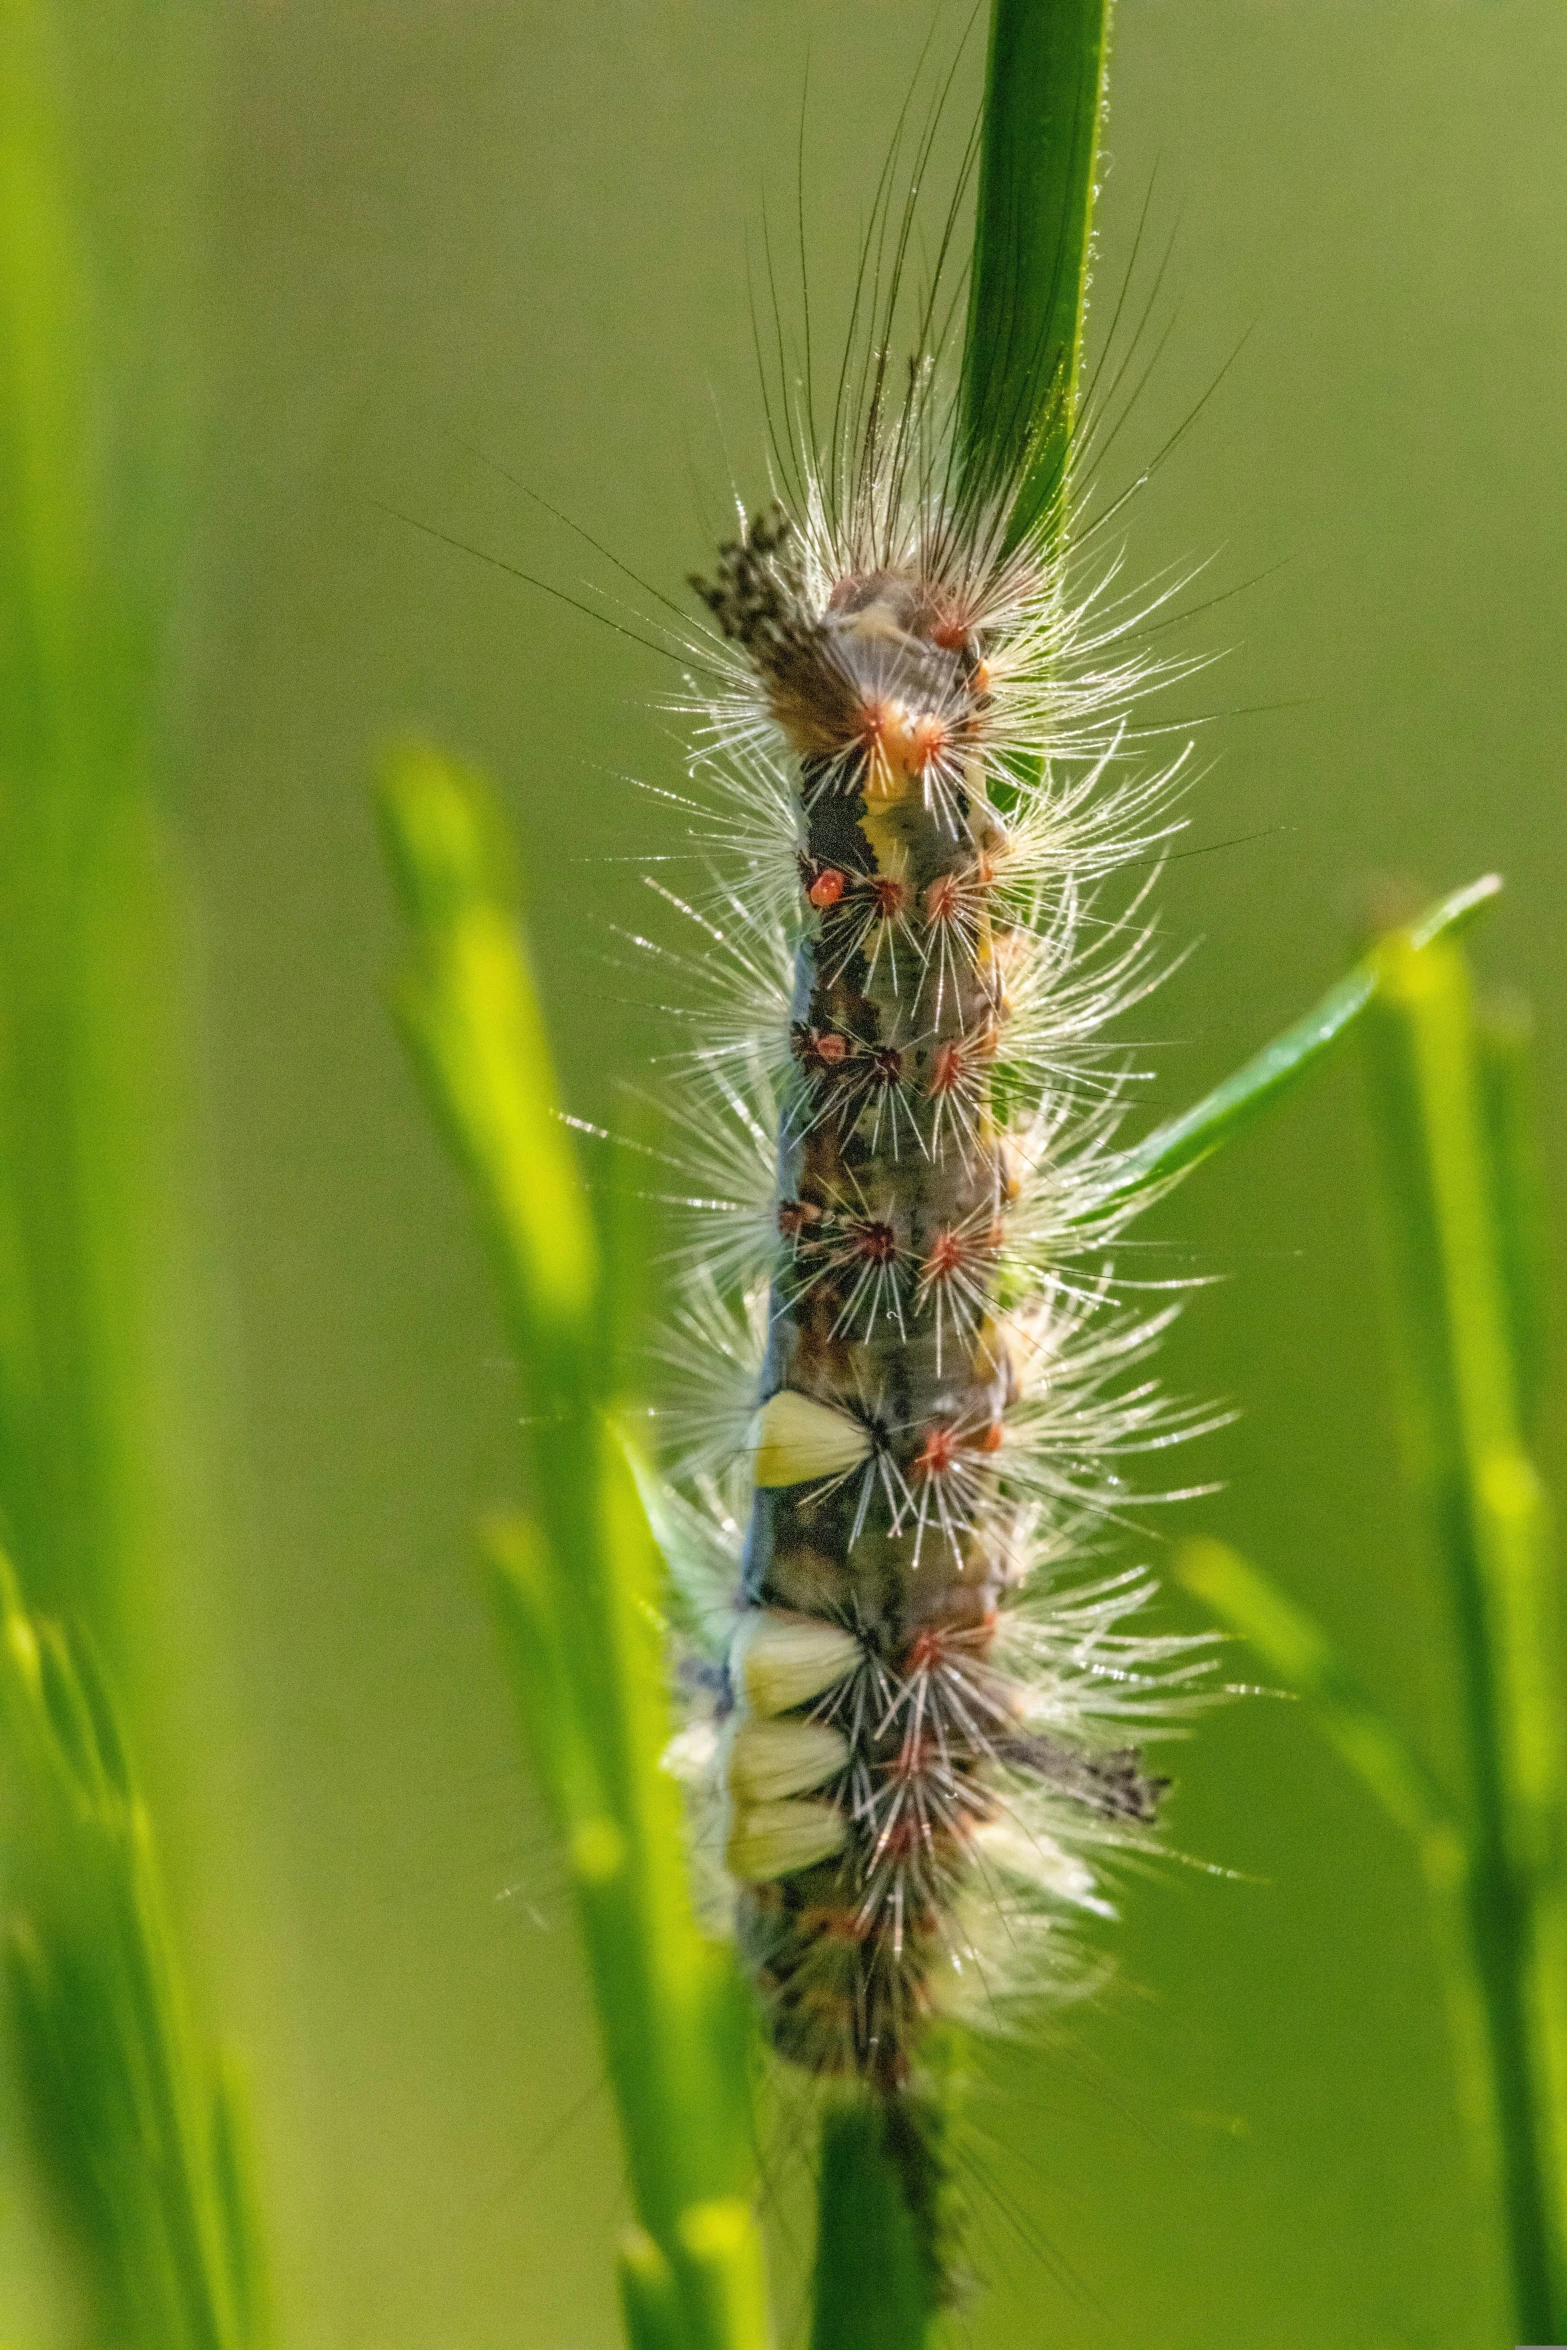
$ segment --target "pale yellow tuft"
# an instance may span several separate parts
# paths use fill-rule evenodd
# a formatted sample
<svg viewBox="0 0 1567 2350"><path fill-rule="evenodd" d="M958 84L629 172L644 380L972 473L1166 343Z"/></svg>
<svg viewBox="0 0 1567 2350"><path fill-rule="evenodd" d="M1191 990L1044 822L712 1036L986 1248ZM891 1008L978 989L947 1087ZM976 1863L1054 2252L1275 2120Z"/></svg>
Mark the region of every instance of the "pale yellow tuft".
<svg viewBox="0 0 1567 2350"><path fill-rule="evenodd" d="M819 1787L847 1767L850 1749L843 1732L827 1724L792 1720L750 1720L736 1730L729 1747L726 1769L728 1787L737 1807L773 1801Z"/></svg>
<svg viewBox="0 0 1567 2350"><path fill-rule="evenodd" d="M764 1404L752 1423L751 1444L754 1455L754 1481L758 1487L779 1488L848 1473L869 1459L873 1446L869 1429L856 1417L788 1388L782 1388Z"/></svg>
<svg viewBox="0 0 1567 2350"><path fill-rule="evenodd" d="M812 1866L839 1851L847 1839L848 1821L842 1813L825 1803L793 1800L762 1803L734 1813L725 1856L730 1874L743 1882L768 1882Z"/></svg>
<svg viewBox="0 0 1567 2350"><path fill-rule="evenodd" d="M844 1629L819 1619L772 1610L747 1611L737 1627L730 1654L730 1668L738 1697L758 1717L769 1718L805 1703L848 1676L860 1661L860 1643Z"/></svg>

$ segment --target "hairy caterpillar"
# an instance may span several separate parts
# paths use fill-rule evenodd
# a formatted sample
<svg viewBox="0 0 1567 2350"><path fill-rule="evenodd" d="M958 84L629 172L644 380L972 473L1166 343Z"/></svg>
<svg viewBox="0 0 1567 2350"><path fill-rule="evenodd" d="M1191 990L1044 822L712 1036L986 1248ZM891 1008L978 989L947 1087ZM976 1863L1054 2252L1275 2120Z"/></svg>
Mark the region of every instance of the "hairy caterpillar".
<svg viewBox="0 0 1567 2350"><path fill-rule="evenodd" d="M690 1180L681 1305L664 1349L689 1391L664 1412L672 1452L655 1507L676 1578L716 1634L712 1752L736 1934L778 2053L809 2074L858 2082L886 2105L889 2143L918 2195L917 2091L923 2035L941 2013L995 2018L1042 1980L1073 1916L1108 1914L1102 1856L1149 1841L1163 1788L1135 1742L1188 1700L1197 1643L1132 1630L1151 1579L1104 1565L1105 1533L1126 1501L1119 1461L1195 1431L1142 1370L1172 1312L1128 1309L1107 1253L1131 1217L1119 1138L1128 1072L1106 1030L1158 977L1145 882L1114 910L1101 887L1121 867L1158 863L1187 761L1151 758L1130 713L1145 685L1191 665L1146 662L1133 643L1148 606L1119 592L1114 562L1086 581L1069 554L1073 439L1048 404L999 465L965 467L932 290L921 303L902 389L892 367L907 223L855 365L854 324L833 424L820 439L789 385L776 492L693 582L715 625L696 640L709 676L692 767L718 872L710 900L677 906L701 934L708 1023L676 1081ZM1063 453L1047 495L1021 498L1052 437Z"/></svg>

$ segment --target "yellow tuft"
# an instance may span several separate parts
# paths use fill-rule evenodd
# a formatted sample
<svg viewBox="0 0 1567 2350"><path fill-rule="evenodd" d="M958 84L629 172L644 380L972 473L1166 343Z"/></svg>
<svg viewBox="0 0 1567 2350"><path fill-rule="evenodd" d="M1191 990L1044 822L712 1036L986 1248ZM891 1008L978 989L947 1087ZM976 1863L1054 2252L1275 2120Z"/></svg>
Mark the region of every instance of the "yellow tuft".
<svg viewBox="0 0 1567 2350"><path fill-rule="evenodd" d="M848 1837L848 1819L830 1804L786 1799L735 1810L727 1845L726 1863L730 1873L742 1882L758 1883L769 1882L815 1865L840 1850Z"/></svg>
<svg viewBox="0 0 1567 2350"><path fill-rule="evenodd" d="M737 1807L775 1801L819 1787L846 1768L849 1758L849 1744L841 1731L827 1724L806 1721L761 1719L744 1722L736 1731L729 1746L726 1770L728 1787Z"/></svg>
<svg viewBox="0 0 1567 2350"><path fill-rule="evenodd" d="M770 1610L752 1610L743 1615L730 1652L730 1669L737 1697L763 1720L805 1703L848 1676L860 1660L860 1644L850 1633L827 1621Z"/></svg>
<svg viewBox="0 0 1567 2350"><path fill-rule="evenodd" d="M846 1473L861 1465L872 1453L872 1439L863 1421L790 1388L777 1390L757 1414L752 1426L751 1447L754 1453L754 1481L758 1487L780 1488Z"/></svg>

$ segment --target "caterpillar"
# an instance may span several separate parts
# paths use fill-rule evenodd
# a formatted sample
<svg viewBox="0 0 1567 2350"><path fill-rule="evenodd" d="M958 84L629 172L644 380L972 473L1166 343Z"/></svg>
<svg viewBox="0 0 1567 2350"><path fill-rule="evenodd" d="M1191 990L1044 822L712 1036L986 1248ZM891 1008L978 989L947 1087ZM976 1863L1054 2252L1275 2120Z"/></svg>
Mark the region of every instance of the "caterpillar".
<svg viewBox="0 0 1567 2350"><path fill-rule="evenodd" d="M939 2017L995 2022L1064 1970L1074 1919L1113 1915L1106 1863L1151 1841L1165 1788L1141 1749L1189 1700L1206 1663L1190 1640L1135 1628L1153 1579L1104 1558L1128 1500L1122 1463L1206 1424L1165 1401L1146 1366L1175 1309L1129 1305L1112 1250L1139 1208L1120 1180L1130 1072L1112 1024L1162 976L1148 901L1190 762L1151 754L1133 708L1146 685L1196 664L1146 661L1137 643L1149 600L1122 593L1114 561L1086 580L1072 554L1075 435L1052 490L1019 528L1020 495L1052 416L988 471L960 466L958 417L927 295L902 383L892 363L898 269L866 335L857 396L840 395L824 446L785 386L787 463L693 587L708 616L689 770L715 887L697 904L652 883L697 929L707 1022L662 1091L688 1141L678 1305L662 1350L686 1391L665 1405L666 1475L654 1498L660 1536L695 1620L718 1626L709 1737L682 1744L712 1756L727 1903L774 2050L808 2076L856 2084L885 2107L889 2148L911 2143L923 2049ZM1150 873L1112 905L1113 875L1142 864Z"/></svg>

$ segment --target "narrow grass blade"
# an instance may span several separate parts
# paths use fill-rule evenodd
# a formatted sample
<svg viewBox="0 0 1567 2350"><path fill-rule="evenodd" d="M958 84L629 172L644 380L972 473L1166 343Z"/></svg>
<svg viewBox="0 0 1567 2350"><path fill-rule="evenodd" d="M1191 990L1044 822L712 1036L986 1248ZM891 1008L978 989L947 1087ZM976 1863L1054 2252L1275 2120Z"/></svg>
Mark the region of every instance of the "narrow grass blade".
<svg viewBox="0 0 1567 2350"><path fill-rule="evenodd" d="M1549 1346L1552 1275L1543 1154L1540 1145L1532 1011L1526 999L1515 991L1495 991L1479 1000L1476 1011L1481 1097L1495 1191L1495 1215L1521 1422L1527 1439L1537 1430Z"/></svg>
<svg viewBox="0 0 1567 2350"><path fill-rule="evenodd" d="M1501 2135L1503 2217L1514 2282L1517 2339L1547 2341L1567 2334L1567 2231L1564 2227L1560 2053L1564 2042L1560 1948L1563 1771L1551 1532L1545 1494L1523 1445L1495 1175L1488 1153L1469 977L1461 952L1448 936L1395 934L1374 951L1375 1010L1366 1026L1371 1102L1381 1141L1404 1386L1407 1470L1449 1585L1459 1644L1467 1730L1471 1949L1485 2007Z"/></svg>
<svg viewBox="0 0 1567 2350"><path fill-rule="evenodd" d="M0 873L0 1492L11 1550L34 1602L90 1621L132 1703L141 1693L132 1667L150 1579L167 1571L171 1343L167 1328L181 1102L169 956L180 909L153 779L160 665L174 595L172 552L186 500L180 376L188 355L180 293L192 276L154 263L188 210L178 199L194 143L167 94L184 87L191 26L180 5L143 11L127 116L159 127L143 201L107 202L71 102L77 12L44 0L0 0Z"/></svg>
<svg viewBox="0 0 1567 2350"><path fill-rule="evenodd" d="M1018 483L1007 532L1014 543L1045 517L1059 519L1075 410L1106 58L1107 0L997 0L991 16L973 261L961 383L959 435L960 496L982 507Z"/></svg>
<svg viewBox="0 0 1567 2350"><path fill-rule="evenodd" d="M1258 1120L1326 1059L1368 1010L1382 979L1376 958L1366 958L1330 989L1318 1004L1185 1113L1158 1126L1126 1156L1109 1205L1170 1184ZM1409 935L1416 945L1459 934L1500 894L1500 879L1488 875L1432 906Z"/></svg>
<svg viewBox="0 0 1567 2350"><path fill-rule="evenodd" d="M248 2169L229 2089L212 2080L193 2040L149 1820L131 1775L109 1701L83 1650L24 1611L8 1565L0 1562L0 1712L21 1825L13 1839L9 1973L22 2057L38 2135L63 2204L87 2253L98 2298L101 2337L135 2350L260 2350L267 2338L266 2300Z"/></svg>
<svg viewBox="0 0 1567 2350"><path fill-rule="evenodd" d="M1252 1647L1268 1668L1308 1703L1325 1736L1375 1797L1392 1821L1415 1841L1432 1882L1452 1886L1465 1872L1463 1837L1439 1784L1392 1724L1346 1671L1318 1626L1255 1567L1222 1543L1201 1539L1184 1545L1175 1557L1175 1578Z"/></svg>
<svg viewBox="0 0 1567 2350"><path fill-rule="evenodd" d="M1482 2192L1495 2192L1501 2168L1498 2104L1484 2004L1470 1955L1469 1856L1464 1834L1445 1793L1421 1758L1347 1671L1317 1624L1253 1565L1219 1542L1200 1540L1183 1545L1175 1557L1175 1578L1253 1649L1266 1668L1304 1701L1317 1727L1414 1847L1425 1883L1448 2013L1458 2102L1473 2153L1474 2173Z"/></svg>
<svg viewBox="0 0 1567 2350"><path fill-rule="evenodd" d="M621 2295L639 2350L673 2322L661 2276L672 2278L684 2350L762 2350L768 2331L760 2243L747 2195L751 2146L747 2062L731 1958L698 1932L686 1883L680 1795L662 1764L672 1727L665 1690L660 1565L630 1459L608 1414L621 1350L613 1268L626 1252L623 1233L605 1250L591 1220L558 1104L547 1038L517 929L504 833L486 789L432 752L410 749L388 763L380 797L390 852L412 926L412 953L398 996L405 1029L470 1186L496 1263L527 1401L524 1444L533 1512L495 1523L485 1538L502 1631L536 1765L563 1836L641 2225L659 2257L622 2260Z"/></svg>

